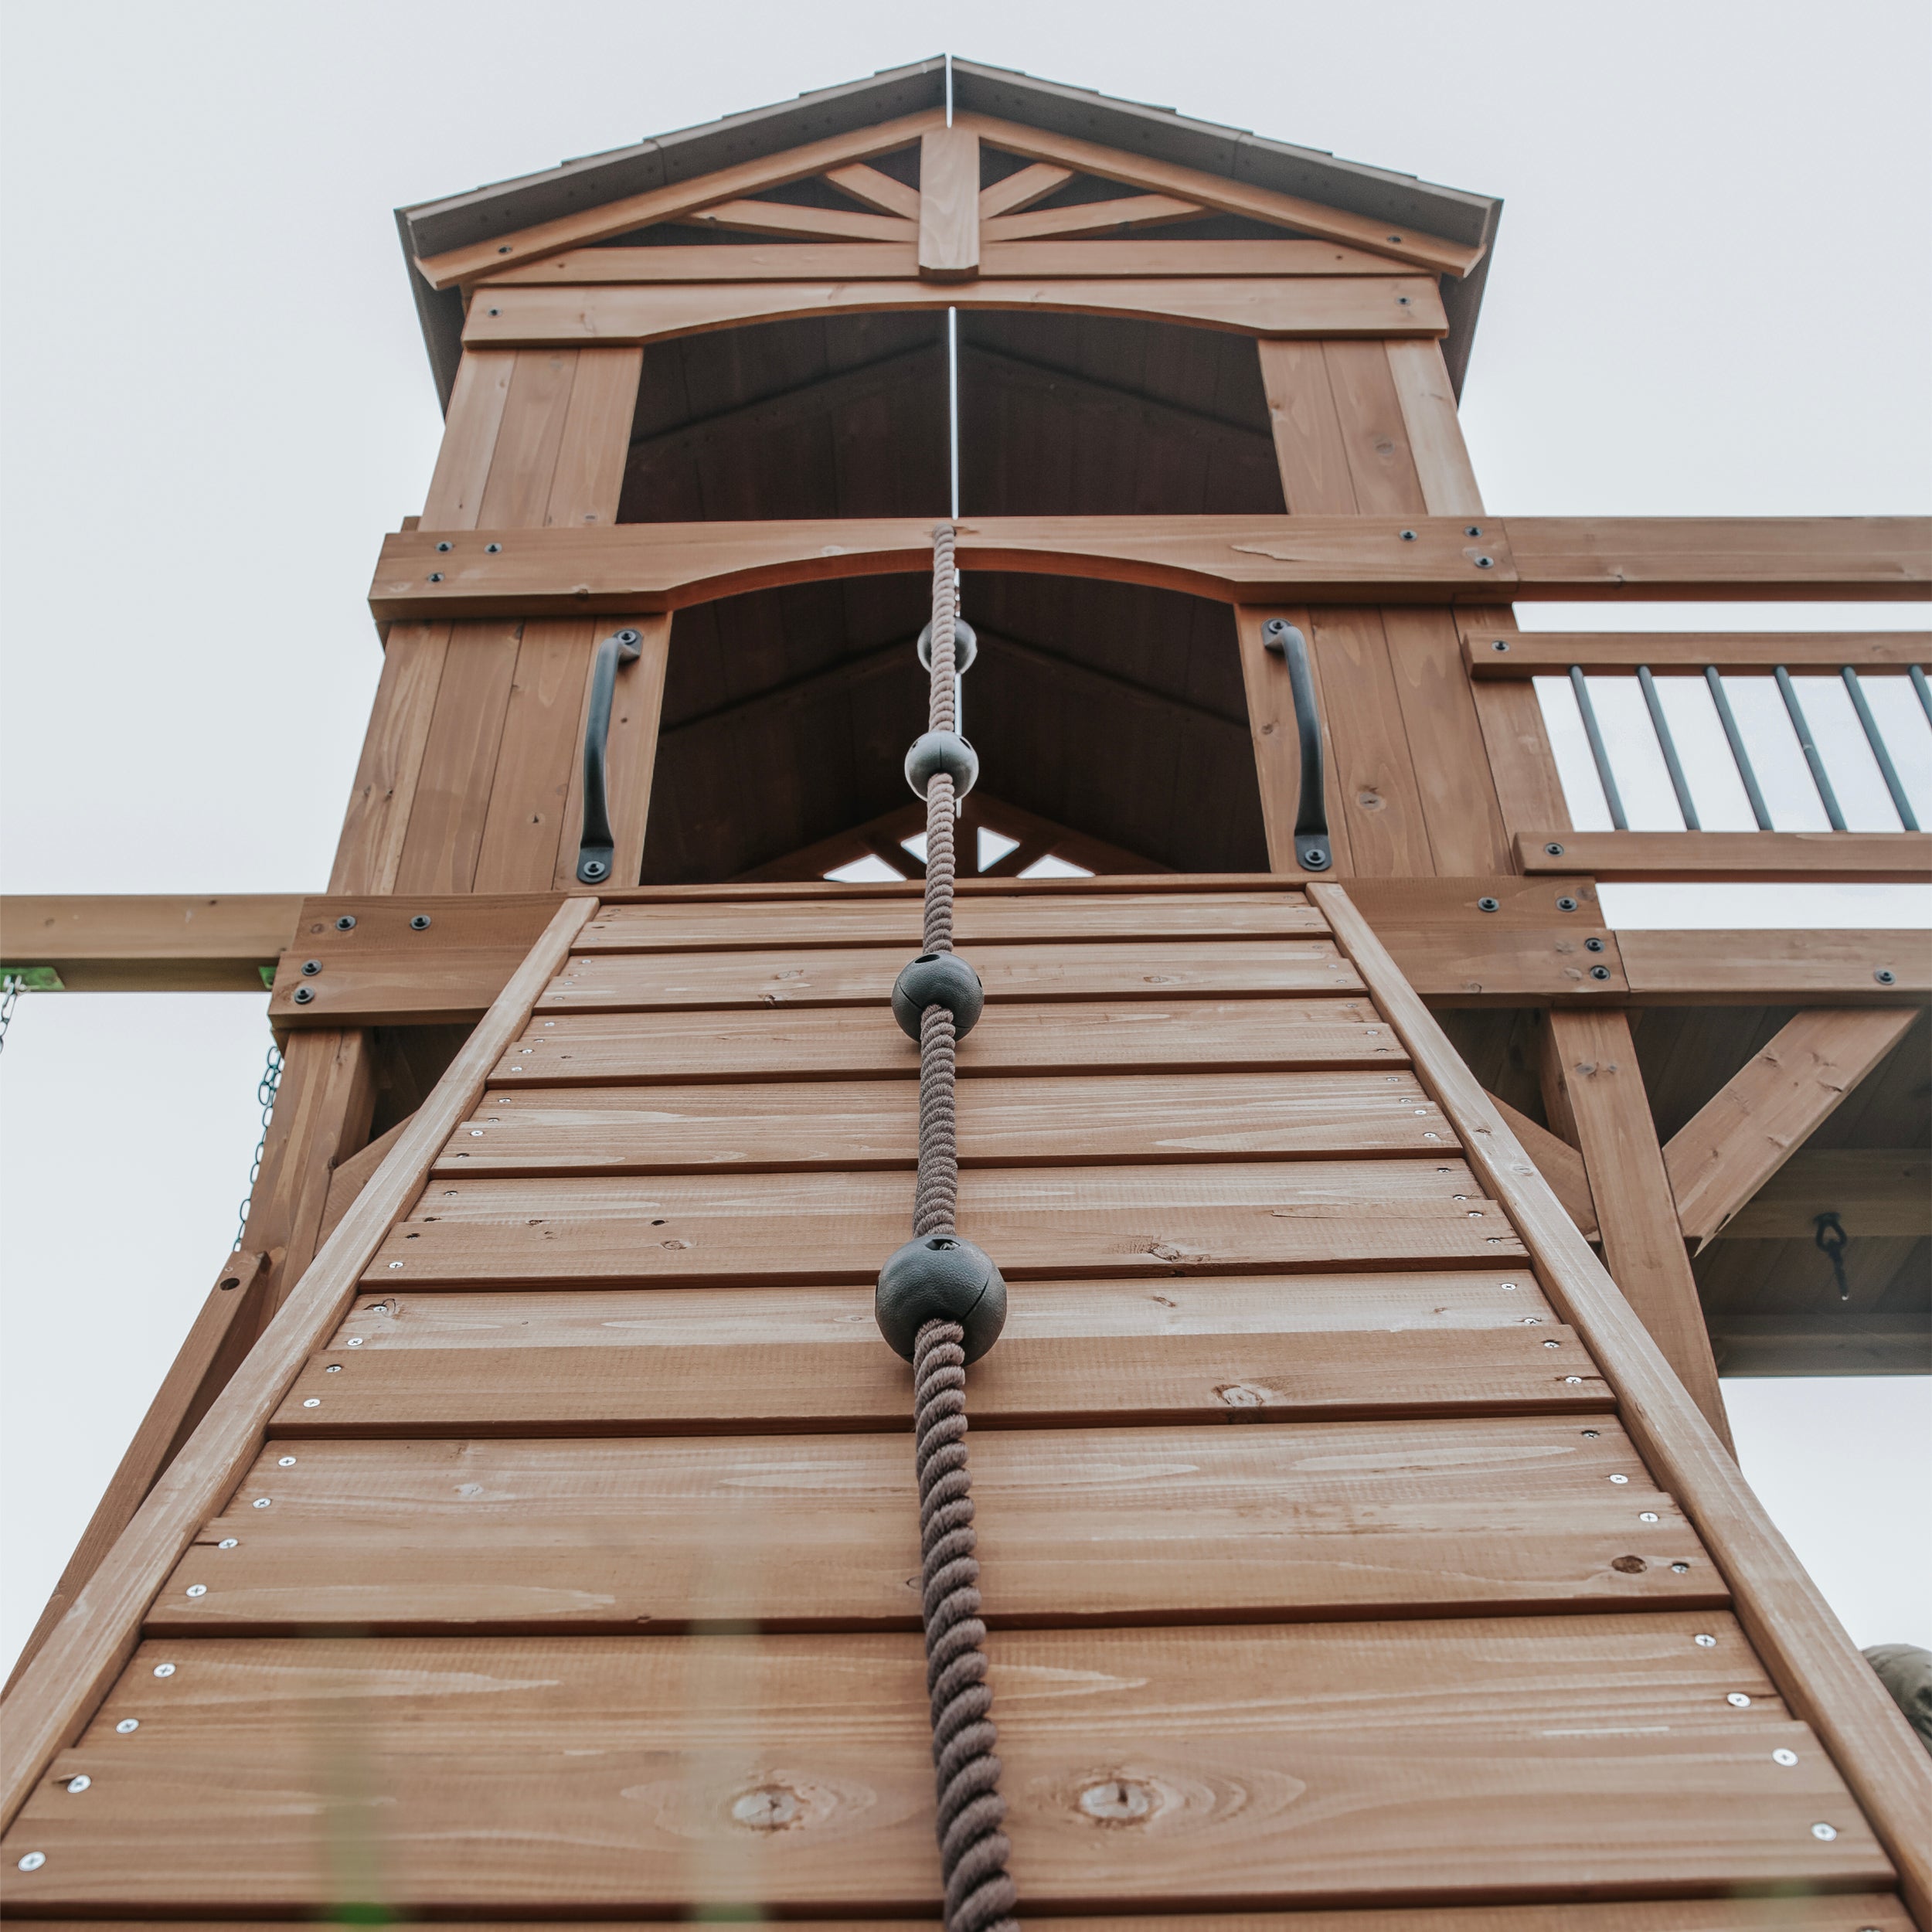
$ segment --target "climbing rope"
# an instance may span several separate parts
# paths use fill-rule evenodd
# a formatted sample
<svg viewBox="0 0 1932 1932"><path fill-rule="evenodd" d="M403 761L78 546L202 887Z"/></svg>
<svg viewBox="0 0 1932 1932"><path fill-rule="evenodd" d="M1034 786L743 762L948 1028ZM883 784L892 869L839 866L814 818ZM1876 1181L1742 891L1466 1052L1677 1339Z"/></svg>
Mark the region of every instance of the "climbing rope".
<svg viewBox="0 0 1932 1932"><path fill-rule="evenodd" d="M977 756L957 729L957 675L970 665L975 647L970 628L957 617L954 529L944 522L935 530L931 623L920 643L930 672L928 728L907 754L906 778L928 807L923 952L900 973L891 998L896 1019L920 1048L920 1141L912 1240L896 1252L880 1271L875 1309L883 1335L913 1366L915 1465L921 1512L922 1591L946 1932L1017 1932L1015 1888L1005 1867L1009 1852L985 1650L967 1441L965 1366L991 1349L1005 1321L1005 1284L988 1256L958 1235L955 1048L981 1012L984 992L973 969L953 951L955 823L958 802L978 777Z"/></svg>

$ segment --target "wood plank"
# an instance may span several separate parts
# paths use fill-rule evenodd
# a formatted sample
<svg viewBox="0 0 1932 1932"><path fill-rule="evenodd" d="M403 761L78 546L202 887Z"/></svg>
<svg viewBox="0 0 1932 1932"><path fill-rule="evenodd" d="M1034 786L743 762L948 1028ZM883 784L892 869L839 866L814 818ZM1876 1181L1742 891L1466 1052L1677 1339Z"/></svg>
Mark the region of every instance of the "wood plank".
<svg viewBox="0 0 1932 1932"><path fill-rule="evenodd" d="M1361 990L1352 971L1328 941L1224 940L1220 941L1059 944L1007 943L981 950L975 961L989 1001L1264 995L1302 992L1329 995ZM540 1001L542 1015L634 1010L873 1005L879 1012L910 954L903 944L889 947L579 956Z"/></svg>
<svg viewBox="0 0 1932 1932"><path fill-rule="evenodd" d="M262 967L270 967L292 940L302 902L298 894L76 895L9 894L0 896L0 954L10 966L51 965L66 991L190 990L260 991Z"/></svg>
<svg viewBox="0 0 1932 1932"><path fill-rule="evenodd" d="M383 668L328 883L331 892L388 892L393 889L442 679L452 627L447 624L405 623L390 626Z"/></svg>
<svg viewBox="0 0 1932 1932"><path fill-rule="evenodd" d="M1362 513L1401 515L1425 514L1427 509L1410 448L1404 414L1389 363L1386 342L1327 341L1321 346L1357 507ZM1332 505L1310 505L1310 509L1329 509Z"/></svg>
<svg viewBox="0 0 1932 1932"><path fill-rule="evenodd" d="M795 243L774 246L737 245L724 255L714 246L587 248L559 253L491 273L478 292L499 287L631 282L713 282L728 280L837 281L913 278L917 270L917 243ZM1401 272L1401 265L1388 255L1308 240L1196 241L1171 239L1001 243L989 240L982 228L980 272L982 277L1187 277L1328 275L1390 276ZM1042 199L1069 179L1066 170L1043 168L1024 172L1052 179L1039 191ZM982 219L987 216L989 199L1022 179L1015 175L981 192Z"/></svg>
<svg viewBox="0 0 1932 1932"><path fill-rule="evenodd" d="M475 524L495 529L542 526L556 467L577 372L579 351L573 347L520 349L502 417Z"/></svg>
<svg viewBox="0 0 1932 1932"><path fill-rule="evenodd" d="M1701 1245L1713 1238L1753 1197L1902 1038L1918 1017L1913 1009L1814 1009L1799 1012L1675 1134L1664 1148L1664 1162L1685 1238Z"/></svg>
<svg viewBox="0 0 1932 1932"><path fill-rule="evenodd" d="M961 527L959 557L962 570L1032 571L1145 583L1230 602L1478 602L1492 607L1498 597L1569 598L1585 580L1518 566L1510 532L1540 530L1536 519L1486 522L1482 539L1468 539L1459 520L1348 516L978 518ZM929 569L930 526L909 519L626 525L612 529L529 531L507 541L485 532L399 532L386 537L369 601L380 620L665 610L778 584ZM1646 560L1631 594L1677 599L1891 598L1925 594L1904 576L1919 549L1932 550L1932 529L1903 519L1739 519L1739 543L1767 560L1755 577L1747 559L1704 557L1670 519L1615 519L1624 555ZM1599 586L1607 594L1620 586L1607 574Z"/></svg>
<svg viewBox="0 0 1932 1932"><path fill-rule="evenodd" d="M1572 825L1537 692L1529 682L1474 680L1470 686L1505 825L1512 836L1522 832L1541 830L1546 842L1553 831L1560 842ZM1512 611L1505 607L1457 611L1458 625L1467 636L1471 626L1516 635Z"/></svg>
<svg viewBox="0 0 1932 1932"><path fill-rule="evenodd" d="M1922 1000L1932 995L1932 934L1921 930L1625 930L1615 935L1633 995L1658 1003L1730 1001L1750 1003Z"/></svg>
<svg viewBox="0 0 1932 1932"><path fill-rule="evenodd" d="M317 1237L318 1248L325 1243L365 1185L371 1179L407 1125L407 1115L356 1152L336 1162L332 1168Z"/></svg>
<svg viewBox="0 0 1932 1932"><path fill-rule="evenodd" d="M11 1823L56 1752L70 1743L90 1717L134 1647L138 1624L165 1576L210 1512L219 1507L255 1453L268 1417L317 1345L336 1327L352 1301L355 1280L391 1226L417 1193L434 1153L481 1090L488 1070L524 1023L538 991L563 960L594 899L566 900L379 1169L101 1564L83 1597L72 1607L5 1699L5 1782L0 1824Z"/></svg>
<svg viewBox="0 0 1932 1932"><path fill-rule="evenodd" d="M1914 883L1932 875L1932 833L1726 832L1609 832L1560 831L1519 832L1515 843L1522 869L1531 873L1556 869L1582 870L1602 879L1798 881L1830 878Z"/></svg>
<svg viewBox="0 0 1932 1932"><path fill-rule="evenodd" d="M1115 1162L1197 1162L1276 1156L1426 1155L1455 1145L1444 1120L1408 1073L1322 1070L1288 1073L984 1078L961 1084L958 1095L959 1159L965 1165L1084 1166ZM919 1090L910 1072L900 1079L495 1091L457 1127L434 1172L439 1175L483 1175L915 1168L919 1154Z"/></svg>
<svg viewBox="0 0 1932 1932"><path fill-rule="evenodd" d="M472 883L474 891L488 895L544 891L553 885L574 769L580 759L581 725L597 633L602 628L586 620L550 619L523 624L494 764Z"/></svg>
<svg viewBox="0 0 1932 1932"><path fill-rule="evenodd" d="M1796 672L1835 675L1847 664L1869 674L1932 663L1932 634L1919 632L1740 634L1519 632L1465 626L1464 656L1471 677L1485 679L1516 679L1539 676L1566 676L1573 665L1592 675L1633 674L1639 666L1699 675L1708 665L1730 675L1770 675L1781 665Z"/></svg>
<svg viewBox="0 0 1932 1932"><path fill-rule="evenodd" d="M1584 1158L1575 1148L1492 1093L1486 1097L1516 1137L1587 1241L1600 1238Z"/></svg>
<svg viewBox="0 0 1932 1932"><path fill-rule="evenodd" d="M1318 884L1311 893L1337 927L1428 1084L1462 1136L1483 1182L1508 1209L1560 1311L1577 1330L1617 1396L1622 1419L1658 1481L1681 1503L1732 1586L1745 1631L1793 1706L1813 1723L1889 1855L1897 1861L1905 1903L1920 1920L1932 1915L1932 1855L1922 1825L1932 1805L1932 1767L1921 1745L1739 1472L1734 1459L1430 1015L1339 887Z"/></svg>
<svg viewBox="0 0 1932 1932"><path fill-rule="evenodd" d="M876 212L897 216L916 223L920 218L920 191L866 163L856 162L826 169L824 179Z"/></svg>
<svg viewBox="0 0 1932 1932"><path fill-rule="evenodd" d="M1261 339L1256 343L1286 505L1293 515L1351 514L1358 508L1321 344Z"/></svg>
<svg viewBox="0 0 1932 1932"><path fill-rule="evenodd" d="M1838 1213L1849 1231L1859 1236L1923 1238L1932 1236L1932 1163L1922 1149L1860 1148L1801 1149L1787 1159L1742 1209L1717 1231L1720 1238L1812 1240L1816 1231L1816 1216L1825 1212Z"/></svg>
<svg viewBox="0 0 1932 1932"><path fill-rule="evenodd" d="M1396 1067L1406 1063L1391 1032L1361 1002L1307 999L1003 1004L958 1045L957 1066L961 1078L1020 1073L1167 1071L1331 1066ZM908 1078L917 1071L917 1046L876 1012L835 1008L701 1014L640 1012L613 1017L570 1015L536 1020L492 1073L492 1087L583 1087L648 1082L757 1079Z"/></svg>
<svg viewBox="0 0 1932 1932"><path fill-rule="evenodd" d="M1385 344L1385 352L1397 397L1408 447L1426 509L1432 515L1481 518L1485 512L1480 491L1461 428L1457 401L1439 343L1392 339Z"/></svg>
<svg viewBox="0 0 1932 1932"><path fill-rule="evenodd" d="M984 233L988 242L1113 236L1128 230L1196 217L1206 213L1198 203L1172 196L1142 194L1110 201L1080 203L1004 216L987 223Z"/></svg>
<svg viewBox="0 0 1932 1932"><path fill-rule="evenodd" d="M419 526L430 532L475 529L518 359L513 352L487 349L462 355L445 419L444 432Z"/></svg>
<svg viewBox="0 0 1932 1932"><path fill-rule="evenodd" d="M1090 894L1075 906L1034 897L988 894L961 901L955 913L955 937L960 947L1049 939L1074 945L1132 938L1169 940L1274 937L1300 939L1326 932L1325 923L1299 892L1266 888L1247 892L1203 892L1181 895L1125 892ZM579 954L771 948L788 944L821 948L896 942L917 944L921 930L918 904L842 900L830 898L798 904L607 906L585 929Z"/></svg>
<svg viewBox="0 0 1932 1932"><path fill-rule="evenodd" d="M955 124L973 127L990 146L1029 160L1050 162L1145 192L1177 195L1211 209L1298 230L1306 235L1382 253L1437 274L1462 278L1480 261L1485 250L1344 211L1215 174L1128 153L1074 136L978 114L955 114Z"/></svg>
<svg viewBox="0 0 1932 1932"><path fill-rule="evenodd" d="M46 1866L12 1881L16 1910L298 1911L332 1896L315 1818L341 1815L325 1780L350 1749L382 1835L364 1839L393 1905L456 1913L545 1908L564 1882L577 1907L669 1915L713 1898L794 1910L930 1912L937 1893L923 1659L913 1634L378 1638L333 1647L298 1638L170 1640L145 1646L87 1740L53 1770L96 1778L84 1805L49 1782L25 1821ZM988 1645L1018 1884L1033 1908L1349 1901L1889 1886L1889 1867L1808 1729L1787 1717L1723 1611L1250 1627L1233 1631L995 1631ZM733 1809L748 1792L796 1808L797 1829L751 1829ZM1417 1757L1454 1765L1454 1783L1416 1802ZM1096 1830L1091 1812L1107 1801L1128 1811L1128 1829ZM141 1725L135 1744L112 1730L124 1716ZM1131 1829L1140 1804L1162 1829Z"/></svg>
<svg viewBox="0 0 1932 1932"><path fill-rule="evenodd" d="M713 1317L708 1341L628 1358L614 1350L519 1345L492 1350L332 1352L314 1361L291 1389L274 1423L282 1452L301 1437L696 1437L721 1434L743 1448L750 1434L821 1435L827 1431L905 1432L910 1416L910 1369L879 1342L868 1304L859 1314L869 1343L862 1352L846 1341L746 1340L753 1316ZM1475 1417L1493 1432L1498 1417L1563 1414L1605 1418L1605 1389L1568 1329L1549 1326L1389 1335L1083 1336L1024 1338L1009 1334L974 1381L974 1430L1072 1430L1090 1426L1295 1423L1356 1417ZM1632 1535L1636 1491L1623 1492L1629 1509L1596 1526ZM1471 1472L1443 1431L1441 1468ZM1311 1504L1308 1488L1282 1471L1299 1508ZM277 1505L278 1457L263 1464ZM892 1452L895 1474L910 1468L902 1442ZM713 1291L711 1300L740 1301L747 1291ZM1505 1509L1497 1494L1485 1493L1482 1509ZM1564 1425L1563 1443L1580 1441L1573 1423ZM699 1291L655 1290L635 1301ZM1413 1435L1397 1460L1414 1461ZM632 1308L625 1327L648 1321ZM1703 1594L1720 1587L1706 1570Z"/></svg>
<svg viewBox="0 0 1932 1932"><path fill-rule="evenodd" d="M1728 1441L1728 1427L1702 1311L1683 1242L1628 1017L1620 1011L1552 1009L1539 1037L1545 1107L1559 1134L1573 1139L1582 1152L1602 1236L1604 1264L1719 1435Z"/></svg>
<svg viewBox="0 0 1932 1932"><path fill-rule="evenodd" d="M1718 1321L1713 1335L1723 1372L1728 1378L1932 1374L1932 1318L1924 1314L1861 1315L1840 1308L1808 1315L1798 1312L1763 1317L1726 1315Z"/></svg>
<svg viewBox="0 0 1932 1932"><path fill-rule="evenodd" d="M465 348L529 350L568 349L589 344L642 344L747 325L828 315L910 311L946 308L1141 317L1251 335L1326 338L1442 335L1448 327L1435 281L1400 274L1386 277L988 278L955 283L860 281L502 286L478 294L464 325ZM1554 553L1556 563L1583 569L1569 550Z"/></svg>
<svg viewBox="0 0 1932 1932"><path fill-rule="evenodd" d="M647 226L679 219L694 209L736 195L752 194L809 178L832 166L874 158L917 141L928 128L943 124L943 111L935 108L841 134L689 179L571 213L513 233L471 243L418 262L419 270L433 288L447 288L557 250L600 242Z"/></svg>
<svg viewBox="0 0 1932 1932"><path fill-rule="evenodd" d="M1036 162L979 190L979 207L982 223L1003 215L1015 213L1048 197L1073 178L1074 170Z"/></svg>
<svg viewBox="0 0 1932 1932"><path fill-rule="evenodd" d="M903 243L916 239L916 226L899 216L755 199L735 199L696 211L681 219L695 226L814 240L834 240L869 243Z"/></svg>
<svg viewBox="0 0 1932 1932"><path fill-rule="evenodd" d="M542 521L550 527L615 522L642 367L641 349L587 347L579 350L576 373Z"/></svg>
<svg viewBox="0 0 1932 1932"><path fill-rule="evenodd" d="M766 1630L918 1628L919 1512L910 1444L900 1432L618 1440L329 1440L277 1437L177 1567L147 1620L151 1638L352 1628L360 1632L662 1630L747 1622ZM997 1428L975 1436L973 1497L989 1626L1153 1619L1185 1624L1315 1617L1722 1608L1722 1581L1672 1502L1645 1481L1624 1431L1600 1413L1589 1442L1571 1417L1282 1423L1261 1427L1194 1427ZM1155 1372L1161 1401L1202 1412L1212 1349L1177 1349L1192 1367ZM1099 1346L1096 1370L1136 1374L1133 1344ZM1066 1363L1035 1380L1036 1408L1069 1386ZM1448 1337L1413 1338L1440 1354ZM1223 1366L1256 1355L1223 1348ZM420 1374L426 1357L393 1357ZM910 1387L895 1391L903 1424Z"/></svg>
<svg viewBox="0 0 1932 1932"><path fill-rule="evenodd" d="M923 279L943 282L959 282L977 274L980 247L980 144L976 131L951 118L946 126L929 129L921 136L920 168L919 274Z"/></svg>

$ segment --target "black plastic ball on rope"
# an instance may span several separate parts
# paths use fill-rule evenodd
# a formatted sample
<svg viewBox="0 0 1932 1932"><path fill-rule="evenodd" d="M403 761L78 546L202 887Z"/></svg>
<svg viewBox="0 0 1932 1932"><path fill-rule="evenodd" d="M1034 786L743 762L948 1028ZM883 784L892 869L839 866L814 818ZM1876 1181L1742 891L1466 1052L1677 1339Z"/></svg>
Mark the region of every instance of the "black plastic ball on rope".
<svg viewBox="0 0 1932 1932"><path fill-rule="evenodd" d="M978 1020L984 1007L984 991L977 973L964 958L954 953L925 953L906 964L895 983L891 998L895 1019L908 1037L917 1042L921 1037L923 1015L927 1008L936 1005L945 1008L953 1017L955 1039L964 1037Z"/></svg>
<svg viewBox="0 0 1932 1932"><path fill-rule="evenodd" d="M933 730L922 734L907 752L904 768L907 782L917 795L924 799L932 780L942 774L953 778L955 799L962 798L971 790L978 777L979 764L976 752L965 736L954 731Z"/></svg>
<svg viewBox="0 0 1932 1932"><path fill-rule="evenodd" d="M934 1318L958 1322L964 1332L964 1352L968 1363L987 1354L999 1336L1006 1315L1006 1285L997 1267L981 1249L956 1234L937 1233L917 1237L891 1255L879 1273L876 1292L874 1314L882 1335L893 1349L907 1361L913 1360L919 1330Z"/></svg>

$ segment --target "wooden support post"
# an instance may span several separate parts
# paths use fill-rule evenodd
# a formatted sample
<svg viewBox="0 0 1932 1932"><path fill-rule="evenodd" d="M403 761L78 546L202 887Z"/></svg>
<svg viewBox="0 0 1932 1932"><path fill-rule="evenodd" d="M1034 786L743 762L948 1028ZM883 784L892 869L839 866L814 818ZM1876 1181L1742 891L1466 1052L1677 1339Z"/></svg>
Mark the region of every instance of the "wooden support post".
<svg viewBox="0 0 1932 1932"><path fill-rule="evenodd" d="M1577 1148L1492 1093L1485 1095L1517 1138L1586 1240L1597 1241L1600 1236L1584 1162Z"/></svg>
<svg viewBox="0 0 1932 1932"><path fill-rule="evenodd" d="M1912 1009L1813 1009L1798 1014L1676 1134L1663 1151L1684 1237L1701 1246L1717 1234L1897 1043L1917 1017Z"/></svg>
<svg viewBox="0 0 1932 1932"><path fill-rule="evenodd" d="M933 128L921 137L918 271L923 279L944 281L963 281L978 275L980 255L980 161L978 135L967 127Z"/></svg>
<svg viewBox="0 0 1932 1932"><path fill-rule="evenodd" d="M1605 1265L1711 1424L1729 1446L1730 1439L1715 1362L1626 1015L1621 1010L1553 1009L1543 1032L1541 1070L1546 1111L1559 1132L1580 1148L1601 1235Z"/></svg>

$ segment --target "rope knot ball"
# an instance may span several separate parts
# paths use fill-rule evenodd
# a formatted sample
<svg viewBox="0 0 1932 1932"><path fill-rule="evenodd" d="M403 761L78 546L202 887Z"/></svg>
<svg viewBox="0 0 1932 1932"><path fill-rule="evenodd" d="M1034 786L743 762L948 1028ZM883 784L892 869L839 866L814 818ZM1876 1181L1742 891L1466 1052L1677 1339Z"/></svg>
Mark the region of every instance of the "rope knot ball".
<svg viewBox="0 0 1932 1932"><path fill-rule="evenodd" d="M963 1349L968 1363L988 1352L1003 1328L1006 1311L1006 1284L991 1257L976 1245L955 1234L930 1234L907 1242L888 1258L878 1277L875 1301L876 1318L885 1341L904 1359L913 1360L920 1328L933 1319L957 1322L964 1332Z"/></svg>
<svg viewBox="0 0 1932 1932"><path fill-rule="evenodd" d="M979 773L979 764L975 750L963 735L950 730L930 730L917 739L906 755L904 768L908 784L917 796L926 798L931 781L942 775L953 779L954 799L961 798L973 788Z"/></svg>
<svg viewBox="0 0 1932 1932"><path fill-rule="evenodd" d="M927 1009L937 1005L952 1016L955 1038L964 1038L979 1019L984 1005L984 988L976 972L964 958L951 952L928 952L920 954L901 970L890 996L893 1014L902 1030L915 1042L921 1038L923 1015Z"/></svg>

